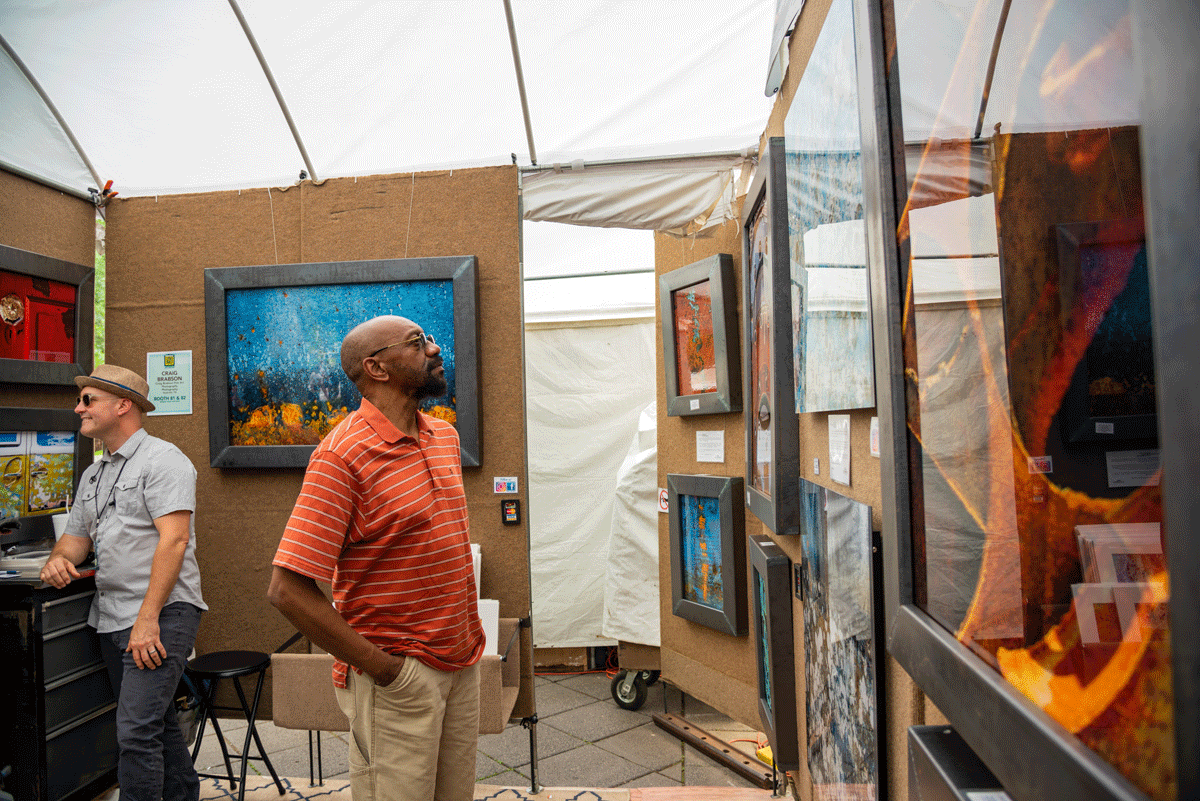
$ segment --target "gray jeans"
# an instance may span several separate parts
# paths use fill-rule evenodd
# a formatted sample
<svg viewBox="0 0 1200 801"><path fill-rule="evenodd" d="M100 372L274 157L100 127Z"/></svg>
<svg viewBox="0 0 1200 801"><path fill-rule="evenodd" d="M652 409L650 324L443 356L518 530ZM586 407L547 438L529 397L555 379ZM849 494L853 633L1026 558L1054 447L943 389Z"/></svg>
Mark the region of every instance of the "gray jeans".
<svg viewBox="0 0 1200 801"><path fill-rule="evenodd" d="M155 670L137 668L131 653L125 653L131 632L129 628L99 635L101 649L118 703L116 721L119 750L118 779L122 801L198 801L199 782L184 735L180 729L174 706L175 694L198 630L202 610L186 602L175 602L164 607L159 615L160 639L168 655Z"/></svg>

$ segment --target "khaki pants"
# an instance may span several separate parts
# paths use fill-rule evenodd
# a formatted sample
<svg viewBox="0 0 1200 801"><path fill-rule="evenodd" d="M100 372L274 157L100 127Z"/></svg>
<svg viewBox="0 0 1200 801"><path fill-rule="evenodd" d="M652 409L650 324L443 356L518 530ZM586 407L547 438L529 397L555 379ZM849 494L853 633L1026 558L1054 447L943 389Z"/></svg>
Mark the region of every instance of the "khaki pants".
<svg viewBox="0 0 1200 801"><path fill-rule="evenodd" d="M409 656L396 680L386 687L378 687L370 677L350 670L347 689L336 688L338 703L350 721L349 767L352 801L470 801L474 793L479 707L479 664L459 671L444 672L429 667Z"/></svg>

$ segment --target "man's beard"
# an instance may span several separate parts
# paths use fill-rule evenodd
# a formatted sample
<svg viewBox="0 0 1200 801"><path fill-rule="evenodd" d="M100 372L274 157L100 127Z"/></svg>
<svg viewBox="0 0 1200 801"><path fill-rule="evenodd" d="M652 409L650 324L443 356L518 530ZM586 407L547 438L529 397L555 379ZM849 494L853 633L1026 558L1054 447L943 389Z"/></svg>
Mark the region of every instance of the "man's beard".
<svg viewBox="0 0 1200 801"><path fill-rule="evenodd" d="M448 385L444 375L436 375L430 372L425 382L416 390L416 399L421 400L428 398L439 397L446 394L448 390Z"/></svg>

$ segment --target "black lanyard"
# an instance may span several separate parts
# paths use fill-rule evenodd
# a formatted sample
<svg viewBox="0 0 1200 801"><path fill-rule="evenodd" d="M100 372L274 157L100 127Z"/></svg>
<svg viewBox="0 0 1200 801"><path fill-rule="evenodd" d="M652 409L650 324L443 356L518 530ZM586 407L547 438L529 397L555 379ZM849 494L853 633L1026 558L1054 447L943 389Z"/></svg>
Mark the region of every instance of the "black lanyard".
<svg viewBox="0 0 1200 801"><path fill-rule="evenodd" d="M137 446L125 458L111 487L107 497L104 509L107 509L108 505L112 503L115 492L122 474L125 468L129 462L134 456L144 440L137 443ZM101 507L99 505L99 499L102 482L102 476L108 461L102 460L100 469L96 477L97 487L97 493L94 502L96 517L96 523L98 528L102 515ZM110 454L110 460L115 454Z"/></svg>
<svg viewBox="0 0 1200 801"><path fill-rule="evenodd" d="M102 484L102 476L108 461L102 461L100 469L97 476L97 493L94 500L96 523L98 527L102 517L102 509L99 503L100 491ZM111 486L103 509L106 511L108 506L112 503L116 488L119 483L120 478L130 459L125 458Z"/></svg>

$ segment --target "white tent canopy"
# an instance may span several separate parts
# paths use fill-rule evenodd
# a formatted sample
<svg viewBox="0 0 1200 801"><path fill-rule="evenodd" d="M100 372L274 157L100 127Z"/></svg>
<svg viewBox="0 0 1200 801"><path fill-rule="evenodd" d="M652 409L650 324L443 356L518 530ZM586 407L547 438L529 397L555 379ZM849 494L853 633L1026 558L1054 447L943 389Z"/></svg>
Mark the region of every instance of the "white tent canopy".
<svg viewBox="0 0 1200 801"><path fill-rule="evenodd" d="M313 179L531 162L504 0L342 0L192 0L180 4L151 0L0 0L0 32L6 53L0 56L0 166L79 193L109 178L124 197L292 184L305 169ZM774 13L774 0L732 4L715 0L510 0L536 156L544 164L755 150L771 106L757 85ZM293 134L237 14L239 9L296 127ZM46 101L50 101L79 144L76 150Z"/></svg>
<svg viewBox="0 0 1200 801"><path fill-rule="evenodd" d="M780 39L803 4L800 0L398 0L198 0L166 3L155 0L0 0L0 166L85 196L89 187L110 179L124 196L287 185L306 170L312 179L502 164L558 166L552 175L525 173L529 219L686 232L697 228L729 190L733 169L683 156L754 152L773 103L759 87L766 73L768 93L781 78ZM1068 129L1136 123L1128 58L1109 58L1129 48L1126 3L1110 0L1039 11L1042 5L998 0L916 0L906 13L921 17L921 42L900 41L899 52L925 61L905 73L904 117L907 140L966 139L977 133ZM1054 42L1069 43L1048 74L1024 69L1035 48ZM640 174L636 196L608 170L593 164L629 160ZM988 61L997 32L1002 32L994 73ZM971 40L970 57L960 60L957 41ZM272 87L272 80L294 123L295 137ZM526 128L519 77L523 77L530 126ZM657 173L647 159L671 157ZM1069 57L1081 60L1079 70L1065 70ZM1072 98L1087 98L1087 108L1071 106Z"/></svg>

